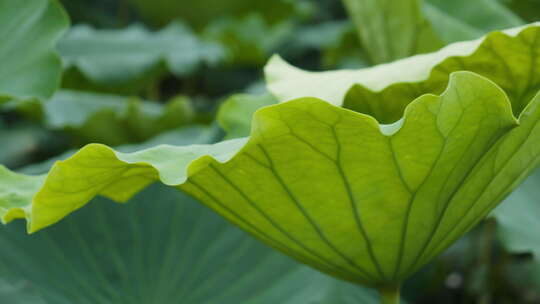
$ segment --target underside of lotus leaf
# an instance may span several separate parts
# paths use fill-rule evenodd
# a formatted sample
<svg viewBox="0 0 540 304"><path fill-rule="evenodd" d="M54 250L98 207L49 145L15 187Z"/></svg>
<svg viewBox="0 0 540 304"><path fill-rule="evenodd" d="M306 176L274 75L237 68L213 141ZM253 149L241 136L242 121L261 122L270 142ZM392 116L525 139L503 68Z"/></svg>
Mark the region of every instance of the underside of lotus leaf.
<svg viewBox="0 0 540 304"><path fill-rule="evenodd" d="M403 117L403 111L410 101L423 94L429 93L440 94L447 86L449 75L456 71L471 71L490 79L503 89L510 98L515 116L519 114L535 95L540 87L540 78L536 75L540 68L540 23L535 23L528 26L493 32L477 40L460 42L449 45L436 52L414 56L390 63L357 70L345 70L321 72L309 72L301 70L290 65L277 56L271 59L265 68L265 72L269 90L282 101L287 101L298 97L311 96L323 99L333 104L371 115L383 124L393 122Z"/></svg>
<svg viewBox="0 0 540 304"><path fill-rule="evenodd" d="M538 163L540 132L540 97L532 97L528 104L523 104L498 82L472 72L450 72L445 90L436 94L421 94L404 105L401 118L390 124L379 124L377 115L370 115L335 106L321 99L306 97L259 109L254 116L251 136L210 145L160 146L134 153L121 153L99 144L88 145L69 159L57 163L46 176L24 176L0 168L0 214L4 222L19 218L27 218L29 231L33 232L56 222L83 205L96 195L103 195L118 201L125 201L146 186L157 180L186 192L270 246L322 271L342 279L377 287L397 285L446 248L481 220L519 184ZM534 72L529 78L515 80L522 91L533 92Z"/></svg>

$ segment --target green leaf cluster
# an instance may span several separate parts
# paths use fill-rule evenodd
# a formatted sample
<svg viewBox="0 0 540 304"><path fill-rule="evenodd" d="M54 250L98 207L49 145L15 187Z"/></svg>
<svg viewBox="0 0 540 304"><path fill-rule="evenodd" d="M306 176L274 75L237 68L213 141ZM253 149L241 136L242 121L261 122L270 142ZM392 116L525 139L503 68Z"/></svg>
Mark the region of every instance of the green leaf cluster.
<svg viewBox="0 0 540 304"><path fill-rule="evenodd" d="M272 246L310 265L344 279L375 285L399 282L439 253L480 220L506 196L537 162L531 140L538 115L536 98L529 104L518 121L512 116L511 101L503 90L493 82L472 72L455 72L451 77L448 86L441 95L422 95L407 106L403 118L392 125L380 126L373 117L332 106L318 99L303 98L265 108L256 113L251 137L211 145L180 147L162 146L130 154L120 153L100 145L87 146L68 160L56 164L46 177L32 178L35 187L24 187L26 193L5 208L4 221L23 216L27 218L30 232L55 222L99 194L124 201L156 179L173 186L178 186ZM531 36L538 29L534 25L518 33ZM350 230L358 233L352 243ZM12 175L18 181L27 177ZM438 59L439 52L428 56ZM91 166L99 159L99 168Z"/></svg>
<svg viewBox="0 0 540 304"><path fill-rule="evenodd" d="M0 0L0 23L6 43L0 46L0 61L7 63L0 73L0 101L7 116L20 115L31 120L0 131L2 144L17 147L0 152L0 161L25 162L12 156L35 148L35 138L46 139L51 131L69 135L74 146L96 142L17 172L0 165L0 217L3 223L25 218L30 238L19 224L7 226L0 235L7 250L0 254L0 295L17 303L97 303L150 303L179 298L188 303L372 303L377 297L357 284L380 289L383 303L399 301L399 286L488 216L538 166L540 106L538 68L540 23L498 31L524 22L496 1L480 1L470 6L463 1L388 1L344 0L359 35L359 41L352 39L351 22L330 22L317 27L298 27L299 19L284 19L277 15L245 12L242 0L230 7L240 19L222 18L208 25L190 21L197 31L174 21L161 30L149 31L142 25L132 25L121 30L76 25L59 41L67 26L67 17L56 1L39 0L29 3ZM236 94L226 98L219 109L201 110L213 95L188 97L169 93L170 84L178 81L187 93L219 78L222 72L259 65L278 45L297 55L312 47L318 50L323 65L390 63L353 70L310 72L294 67L275 55L264 69L268 91ZM495 211L499 238L508 251L531 251L535 256L533 274L538 270L535 236L515 221L522 216L533 228L537 220L519 211L537 209L531 204L535 177L508 199L513 206ZM275 250L270 250L193 202L185 193ZM186 126L213 120L214 111L222 133L209 126ZM24 138L38 123L50 131ZM477 5L486 11L484 20L469 12ZM308 34L296 43L288 44L295 31ZM64 63L62 90L58 90L62 67L55 45ZM337 34L331 39L316 39L321 32ZM299 9L286 0L270 4ZM277 250L317 271L293 262ZM95 203L64 220L91 201ZM444 44L468 38L476 40ZM132 202L125 206L108 202Z"/></svg>

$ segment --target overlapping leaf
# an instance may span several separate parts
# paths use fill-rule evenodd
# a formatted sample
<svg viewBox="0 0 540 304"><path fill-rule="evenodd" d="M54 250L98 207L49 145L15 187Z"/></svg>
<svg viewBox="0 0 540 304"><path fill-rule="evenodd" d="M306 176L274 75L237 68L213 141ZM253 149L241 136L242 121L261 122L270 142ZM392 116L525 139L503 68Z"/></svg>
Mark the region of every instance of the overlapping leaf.
<svg viewBox="0 0 540 304"><path fill-rule="evenodd" d="M540 80L535 74L536 68L540 64L536 59L540 51L540 24L533 24L527 27L515 28L501 32L493 32L480 39L452 44L434 53L416 56L366 69L323 72L308 72L292 67L278 57L274 57L265 68L269 90L281 101L307 96L317 97L347 108L374 116L380 123L389 123L397 120L402 116L405 106L413 99L425 93L439 93L444 90L450 73L454 71L465 70L471 71L487 77L503 88L510 98L516 116L520 112L536 93Z"/></svg>
<svg viewBox="0 0 540 304"><path fill-rule="evenodd" d="M183 147L161 146L133 153L120 153L102 145L89 145L67 160L57 163L47 175L34 177L15 174L3 169L2 176L6 186L0 190L1 214L5 223L22 216L28 220L28 230L32 232L56 222L97 195L104 195L116 201L125 201L155 180L182 189L271 246L315 268L345 280L379 286L399 282L430 260L471 228L501 201L538 163L540 133L536 127L540 118L540 97L535 97L525 106L522 99L509 98L505 92L512 88L470 72L456 72L451 75L447 87L440 96L427 94L409 102L402 119L391 125L379 125L373 117L334 106L315 98L304 98L263 108L256 113L250 139L231 140L212 145L196 145ZM489 41L503 43L513 38L495 33ZM537 30L535 25L518 34L523 41ZM526 92L534 91L534 82L525 81L519 88ZM419 63L434 63L427 57L418 57ZM495 77L505 77L504 71L493 69ZM483 61L496 68L500 61ZM512 107L519 115L519 122L512 116ZM435 53L432 58L440 58L443 54Z"/></svg>
<svg viewBox="0 0 540 304"><path fill-rule="evenodd" d="M360 40L369 57L372 64L378 64L438 49L447 43L478 38L489 31L498 30L525 24L522 20L496 1L486 0L473 1L405 0L401 1L343 0L349 14L355 23ZM476 13L482 11L481 17Z"/></svg>
<svg viewBox="0 0 540 304"><path fill-rule="evenodd" d="M377 297L374 292L332 279L300 265L257 242L184 195L156 184L130 200L128 206L115 206L107 199L95 198L90 206L54 227L31 236L25 235L23 224L3 228L0 234L0 243L11 249L3 252L0 259L0 296L11 303L37 304L86 303L159 303L179 299L184 303L295 303L300 300L315 304L334 303L375 303ZM174 143L180 145L190 143L206 143L211 141L211 129L193 128L177 131L138 145L118 147L123 151L136 150L161 143ZM46 172L49 161L23 170L33 172ZM271 286L265 283L272 279ZM212 279L207 278L210 271ZM45 259L50 263L41 263Z"/></svg>
<svg viewBox="0 0 540 304"><path fill-rule="evenodd" d="M130 200L128 205L114 205L107 199L95 198L90 206L56 226L31 236L25 234L23 225L4 226L0 232L0 243L5 249L0 254L0 274L3 279L0 290L1 298L15 304L127 303L131 304L166 303L250 303L263 304L286 303L336 303L340 304L377 303L377 296L371 291L327 277L295 262L263 245L177 191L156 184Z"/></svg>

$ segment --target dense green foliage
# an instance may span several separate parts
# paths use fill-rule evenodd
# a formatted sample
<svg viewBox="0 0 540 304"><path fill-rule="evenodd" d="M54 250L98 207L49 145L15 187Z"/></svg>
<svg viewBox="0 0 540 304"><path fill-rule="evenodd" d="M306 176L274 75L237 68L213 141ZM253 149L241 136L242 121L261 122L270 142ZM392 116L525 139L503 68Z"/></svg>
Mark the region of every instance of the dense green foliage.
<svg viewBox="0 0 540 304"><path fill-rule="evenodd" d="M0 231L4 249L0 255L0 298L11 303L271 303L398 303L400 286L404 301L414 303L537 303L540 298L540 270L537 228L537 174L518 187L538 165L540 111L538 65L540 26L532 13L536 8L519 3L490 0L463 1L411 0L397 2L364 0L324 1L201 1L190 4L171 1L65 1L66 13L57 0L0 0L0 36L4 42L0 47L0 143L0 216L4 223L26 218L26 235L22 223L9 224ZM350 68L346 70L307 72L287 62L309 69ZM250 235L218 218L211 209ZM367 286L380 290L381 299ZM209 207L203 208L186 195Z"/></svg>

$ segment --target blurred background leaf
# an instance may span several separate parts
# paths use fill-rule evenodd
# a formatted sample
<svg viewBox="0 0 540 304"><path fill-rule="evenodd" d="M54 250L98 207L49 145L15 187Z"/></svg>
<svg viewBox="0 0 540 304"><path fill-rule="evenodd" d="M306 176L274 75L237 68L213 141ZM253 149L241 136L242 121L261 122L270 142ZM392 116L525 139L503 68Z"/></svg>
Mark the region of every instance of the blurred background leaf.
<svg viewBox="0 0 540 304"><path fill-rule="evenodd" d="M443 42L437 37L431 25L421 13L422 0L405 0L401 1L381 0L343 0L350 15L356 26L358 34L363 46L369 55L370 63L375 64L387 62L406 57L419 53L423 53L433 51L443 46Z"/></svg>
<svg viewBox="0 0 540 304"><path fill-rule="evenodd" d="M222 60L223 52L219 45L201 40L188 28L180 23L173 22L158 32L151 33L141 25L132 25L124 29L114 30L97 30L87 26L76 26L69 31L58 44L58 50L68 71L64 77L69 78L70 68L77 68L80 73L92 83L98 85L106 87L133 87L134 93L138 93L150 82L154 81L168 71L177 76L181 76L191 73L202 64L213 65Z"/></svg>
<svg viewBox="0 0 540 304"><path fill-rule="evenodd" d="M524 254L532 254L532 256L525 259L529 263L530 278L529 283L533 283L538 289L540 287L540 203L538 199L540 196L540 169L537 169L514 193L510 195L504 203L494 211L494 216L497 222L497 235L504 247L509 251L517 255Z"/></svg>
<svg viewBox="0 0 540 304"><path fill-rule="evenodd" d="M61 90L44 104L45 124L53 129L65 129L75 137L80 143L99 142L111 145L118 145L133 142L141 142L164 131L177 128L192 122L195 118L189 98L181 96L174 98L165 105L153 102L143 101L135 97L125 97L112 95L69 90Z"/></svg>
<svg viewBox="0 0 540 304"><path fill-rule="evenodd" d="M26 1L4 0L0 4L0 38L2 42L0 46L0 60L2 64L0 71L0 102L14 98L26 98L33 97L46 98L53 94L59 84L61 68L59 59L54 50L55 44L62 34L68 28L68 18L58 3L45 0Z"/></svg>
<svg viewBox="0 0 540 304"><path fill-rule="evenodd" d="M490 31L497 30L519 26L527 23L507 8L495 0L476 0L472 1L462 0L449 1L439 0L427 0L424 4L424 12L426 16L434 26L435 30L446 43L464 40L476 39ZM478 14L479 10L483 13Z"/></svg>

